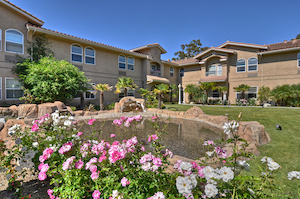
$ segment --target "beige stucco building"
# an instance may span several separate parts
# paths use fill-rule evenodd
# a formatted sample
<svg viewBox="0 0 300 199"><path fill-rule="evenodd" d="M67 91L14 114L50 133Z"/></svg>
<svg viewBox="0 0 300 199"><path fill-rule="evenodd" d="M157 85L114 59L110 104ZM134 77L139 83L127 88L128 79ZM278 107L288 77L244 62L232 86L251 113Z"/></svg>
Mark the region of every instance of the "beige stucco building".
<svg viewBox="0 0 300 199"><path fill-rule="evenodd" d="M228 41L217 47L212 47L192 58L177 61L161 60L161 55L167 51L157 43L126 50L51 30L43 28L44 22L36 17L6 0L0 0L0 18L5 20L0 20L0 103L17 104L22 102L18 100L22 95L22 91L16 75L12 74L12 69L15 65L17 55L29 57L27 50L37 36L44 35L50 43L50 48L56 59L65 59L83 71L92 84L107 83L114 86L121 76L131 77L139 87L151 89L159 83L182 85L181 91L189 84L197 84L201 82L214 82L218 85L229 87L227 94L223 96L216 90L209 93L209 98L216 99L229 99L233 104L240 94L235 92L233 88L241 84L252 86L247 94L247 98L256 98L258 90L261 86L273 87L284 84L300 84L300 40L285 41L281 43L266 45L250 44ZM92 90L85 93L85 103L99 104L99 94L93 95ZM122 94L117 94L108 91L105 95L105 102L118 101ZM187 94L182 93L179 98L184 102L188 102ZM129 91L130 95L139 97L139 93L135 91ZM70 104L79 105L80 99L76 98Z"/></svg>

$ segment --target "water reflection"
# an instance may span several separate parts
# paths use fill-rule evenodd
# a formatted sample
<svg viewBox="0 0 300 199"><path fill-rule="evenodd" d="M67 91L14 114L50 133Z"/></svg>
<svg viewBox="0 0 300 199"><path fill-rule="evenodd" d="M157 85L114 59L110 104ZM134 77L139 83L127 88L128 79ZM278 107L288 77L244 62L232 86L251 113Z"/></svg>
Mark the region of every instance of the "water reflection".
<svg viewBox="0 0 300 199"><path fill-rule="evenodd" d="M209 125L205 123L182 119L174 119L170 120L166 120L159 122L160 130L167 133L161 136L161 144L171 151L176 155L184 156L185 157L194 159L203 156L203 149L202 142L206 140L214 140L222 138L222 129ZM141 122L138 122L136 126L135 120L130 127L118 127L111 124L113 120L109 119L110 120L98 120L94 123L95 125L94 130L97 130L97 132L93 138L97 140L105 140L110 142L116 140L121 141L125 139L128 139L136 135L139 141L143 141L147 143L147 140L150 135L154 134L154 129L151 124L152 122L149 120L145 119ZM92 132L91 128L87 123L87 121L82 121L78 124L82 125L81 130L87 136L91 136ZM151 146L148 144L145 146L147 150L151 150ZM111 133L116 134L116 137L112 139L110 136Z"/></svg>

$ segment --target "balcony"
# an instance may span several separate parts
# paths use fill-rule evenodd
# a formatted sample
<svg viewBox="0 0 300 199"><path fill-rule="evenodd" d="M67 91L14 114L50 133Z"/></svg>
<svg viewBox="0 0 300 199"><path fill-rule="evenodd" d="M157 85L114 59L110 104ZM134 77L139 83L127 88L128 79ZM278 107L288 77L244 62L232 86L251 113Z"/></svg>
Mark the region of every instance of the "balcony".
<svg viewBox="0 0 300 199"><path fill-rule="evenodd" d="M215 76L216 75L216 71L208 71L210 72L206 72L206 76Z"/></svg>
<svg viewBox="0 0 300 199"><path fill-rule="evenodd" d="M161 76L161 71L159 70L150 70L150 75Z"/></svg>

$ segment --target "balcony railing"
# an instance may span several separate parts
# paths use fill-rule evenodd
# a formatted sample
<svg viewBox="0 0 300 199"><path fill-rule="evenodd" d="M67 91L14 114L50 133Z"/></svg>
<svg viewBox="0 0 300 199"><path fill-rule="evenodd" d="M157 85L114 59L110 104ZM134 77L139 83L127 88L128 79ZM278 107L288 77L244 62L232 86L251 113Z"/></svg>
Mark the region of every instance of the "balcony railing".
<svg viewBox="0 0 300 199"><path fill-rule="evenodd" d="M150 70L150 75L161 76L161 71L155 70Z"/></svg>
<svg viewBox="0 0 300 199"><path fill-rule="evenodd" d="M208 71L210 72L206 72L206 76L215 76L216 75L216 71Z"/></svg>

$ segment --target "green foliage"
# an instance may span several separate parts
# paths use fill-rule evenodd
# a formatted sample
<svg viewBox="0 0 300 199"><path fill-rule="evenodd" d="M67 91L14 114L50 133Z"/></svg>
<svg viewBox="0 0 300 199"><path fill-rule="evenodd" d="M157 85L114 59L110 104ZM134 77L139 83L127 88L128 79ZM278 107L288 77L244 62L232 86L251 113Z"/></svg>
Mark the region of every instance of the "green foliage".
<svg viewBox="0 0 300 199"><path fill-rule="evenodd" d="M53 53L48 46L50 44L48 40L45 36L44 34L40 35L39 35L34 38L34 42L32 42L32 46L28 46L27 51L29 54L32 60L33 61L37 63L38 63L39 59L40 59L43 57L49 56L50 54L54 55Z"/></svg>
<svg viewBox="0 0 300 199"><path fill-rule="evenodd" d="M153 93L157 95L158 97L158 107L159 109L163 108L161 106L162 100L163 102L164 95L170 91L169 89L169 85L165 84L161 83L163 84L158 84L156 85L154 91L153 89Z"/></svg>
<svg viewBox="0 0 300 199"><path fill-rule="evenodd" d="M190 84L186 85L186 87L184 91L185 92L189 94L189 100L193 102L199 102L199 100L203 99L203 94L204 96L203 90L198 86L194 84Z"/></svg>
<svg viewBox="0 0 300 199"><path fill-rule="evenodd" d="M44 57L39 60L38 63L32 62L28 60L22 64L28 66L27 72L29 73L26 75L20 75L20 77L24 82L36 102L53 102L57 100L64 102L71 100L75 97L77 93L83 92L87 89L87 85L88 81L84 75L84 73L79 71L75 66L64 60L57 60L52 57Z"/></svg>
<svg viewBox="0 0 300 199"><path fill-rule="evenodd" d="M277 104L282 105L300 106L300 84L295 84L291 85L285 84L286 85L277 86L270 92L271 98L277 102Z"/></svg>
<svg viewBox="0 0 300 199"><path fill-rule="evenodd" d="M235 92L241 92L242 94L242 99L245 99L245 92L249 92L247 91L251 88L250 87L249 85L242 84L237 87L235 87L233 88L237 91Z"/></svg>
<svg viewBox="0 0 300 199"><path fill-rule="evenodd" d="M149 89L140 88L138 92L140 93L145 100L145 106L148 108L152 108L156 107L157 102L158 102L156 98L156 95L153 94L153 92L148 90Z"/></svg>
<svg viewBox="0 0 300 199"><path fill-rule="evenodd" d="M178 60L183 59L187 57L193 57L203 51L204 51L209 48L207 47L202 48L202 42L201 44L200 39L196 40L192 40L189 44L182 44L181 47L181 51L175 52L174 55L178 57L172 58L174 60Z"/></svg>
<svg viewBox="0 0 300 199"><path fill-rule="evenodd" d="M258 98L257 98L260 102L261 104L269 100L270 96L270 92L271 92L269 87L262 86L259 90L258 93Z"/></svg>
<svg viewBox="0 0 300 199"><path fill-rule="evenodd" d="M203 105L207 99L209 91L211 90L215 90L216 89L215 84L215 82L199 82L199 86L204 92L206 96L206 100L204 95L203 98Z"/></svg>
<svg viewBox="0 0 300 199"><path fill-rule="evenodd" d="M104 110L104 92L106 91L110 91L112 90L112 86L111 88L108 84L98 84L92 87L95 89L95 90L100 92L100 109L101 111Z"/></svg>
<svg viewBox="0 0 300 199"><path fill-rule="evenodd" d="M178 88L176 84L170 84L169 88L170 90L169 94L170 92L170 102L173 102L173 98L176 98L178 95Z"/></svg>
<svg viewBox="0 0 300 199"><path fill-rule="evenodd" d="M124 96L127 96L127 91L130 90L135 90L135 88L139 87L135 84L134 83L133 79L130 78L130 77L121 77L120 79L119 77L117 84L115 86L117 90L116 92L122 92L120 91L124 90Z"/></svg>

